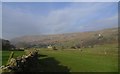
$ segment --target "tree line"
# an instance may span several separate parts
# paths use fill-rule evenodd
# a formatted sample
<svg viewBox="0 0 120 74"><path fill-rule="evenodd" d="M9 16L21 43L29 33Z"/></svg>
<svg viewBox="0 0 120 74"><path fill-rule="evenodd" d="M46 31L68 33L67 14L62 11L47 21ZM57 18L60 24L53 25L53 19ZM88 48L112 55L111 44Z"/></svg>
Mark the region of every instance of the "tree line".
<svg viewBox="0 0 120 74"><path fill-rule="evenodd" d="M15 46L11 44L12 43L8 40L2 39L0 39L1 47L2 45L2 50L13 50L11 49L16 47Z"/></svg>

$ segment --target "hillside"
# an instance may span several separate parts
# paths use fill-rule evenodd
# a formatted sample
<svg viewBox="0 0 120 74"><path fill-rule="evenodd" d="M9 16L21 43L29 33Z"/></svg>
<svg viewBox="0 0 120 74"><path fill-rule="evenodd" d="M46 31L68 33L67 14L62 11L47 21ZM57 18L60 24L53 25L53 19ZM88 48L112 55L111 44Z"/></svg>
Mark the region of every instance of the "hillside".
<svg viewBox="0 0 120 74"><path fill-rule="evenodd" d="M80 43L81 40L85 42L85 41L94 40L92 39L97 39L99 36L100 33L104 38L105 40L106 38L108 42L116 42L118 37L118 28L109 28L111 29L106 29L97 31L85 32L70 33L62 34L48 35L36 35L28 36L18 37L11 40L12 44L20 46L18 45L25 43L25 44L34 45L66 45L68 46Z"/></svg>

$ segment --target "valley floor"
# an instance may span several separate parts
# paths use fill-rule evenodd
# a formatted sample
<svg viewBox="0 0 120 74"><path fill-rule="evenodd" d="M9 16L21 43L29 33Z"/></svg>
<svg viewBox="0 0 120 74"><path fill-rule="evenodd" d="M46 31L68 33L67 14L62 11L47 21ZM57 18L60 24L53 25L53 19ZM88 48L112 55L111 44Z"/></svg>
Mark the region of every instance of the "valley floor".
<svg viewBox="0 0 120 74"><path fill-rule="evenodd" d="M36 65L36 70L34 71L47 72L117 72L118 70L118 46L114 44L109 44L107 45L97 46L93 48L82 48L83 51L77 50L78 49L74 50L71 49L71 50L66 49L62 50L57 50L41 49L37 49L39 50L39 54L40 54L38 62L39 62L37 66ZM2 53L3 58L2 60L3 64L5 64L9 55L9 51L3 51L3 55ZM21 55L24 53L20 51L16 51L17 55L15 56Z"/></svg>

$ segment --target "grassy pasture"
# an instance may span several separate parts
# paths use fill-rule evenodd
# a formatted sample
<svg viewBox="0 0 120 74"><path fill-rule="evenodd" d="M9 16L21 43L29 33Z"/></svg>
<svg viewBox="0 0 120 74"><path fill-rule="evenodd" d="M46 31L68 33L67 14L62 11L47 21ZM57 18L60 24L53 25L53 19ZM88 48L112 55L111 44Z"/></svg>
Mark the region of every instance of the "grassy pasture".
<svg viewBox="0 0 120 74"><path fill-rule="evenodd" d="M2 65L5 65L7 63L9 56L12 51L2 51ZM24 51L13 51L14 53L14 57L13 55L14 58L18 56L22 56L24 53Z"/></svg>
<svg viewBox="0 0 120 74"><path fill-rule="evenodd" d="M83 51L82 52L79 50L66 49L62 50L54 50L44 49L44 48L39 50L40 55L39 59L39 63L37 67L36 66L36 71L48 71L46 72L58 71L75 72L117 72L118 70L118 50L117 45L113 44L109 44L105 45L97 46L93 48L82 48ZM2 54L2 64L6 64L7 61L10 53L10 51L3 51ZM14 57L19 56L24 54L24 51L13 51L15 52ZM105 53L106 51L106 55Z"/></svg>
<svg viewBox="0 0 120 74"><path fill-rule="evenodd" d="M117 46L113 45L104 45L100 46L96 46L95 48L83 48L83 51L82 52L78 50L59 50L55 51L46 49L42 49L40 50L40 54L48 55L45 57L43 57L43 59L47 58L52 57L58 61L59 61L59 64L62 65L69 67L67 68L70 69L70 72L117 72L118 70L118 53ZM47 62L48 64L46 65L52 65L50 64L55 65L51 63L53 62ZM55 68L51 66L48 68L50 68L54 71ZM46 61L50 61L48 60L50 59L46 60ZM46 68L45 65L44 67ZM105 53L106 51L106 55Z"/></svg>

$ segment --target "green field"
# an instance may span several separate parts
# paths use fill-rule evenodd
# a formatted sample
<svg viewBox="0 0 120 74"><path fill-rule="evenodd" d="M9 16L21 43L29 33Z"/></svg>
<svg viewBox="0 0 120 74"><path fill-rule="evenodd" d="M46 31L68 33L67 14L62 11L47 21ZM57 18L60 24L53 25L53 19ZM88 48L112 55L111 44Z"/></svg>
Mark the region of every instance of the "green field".
<svg viewBox="0 0 120 74"><path fill-rule="evenodd" d="M84 48L82 52L78 50L60 50L62 51L58 50L58 51L49 50L45 49L47 50L42 50L41 48L40 53L41 54L46 55L48 56L44 56L42 59L47 61L46 63L47 63L47 67L44 67L48 70L46 71L54 70L52 71L56 70L57 67L55 66L55 67L51 65L55 65L56 64L52 64L52 62L54 63L55 61L60 62L57 64L64 66L62 67L66 66L68 68L65 70L70 69L70 72L117 72L118 70L118 53L117 46L113 45L104 45L102 46L98 46L94 48ZM43 65L43 68L46 64L44 63L46 61L43 62L45 65ZM51 57L54 61L50 60ZM106 55L105 53L106 50ZM58 67L59 69L59 66Z"/></svg>
<svg viewBox="0 0 120 74"><path fill-rule="evenodd" d="M2 65L5 65L7 63L9 56L12 51L2 51ZM14 53L14 57L21 56L24 54L24 51L13 51Z"/></svg>
<svg viewBox="0 0 120 74"><path fill-rule="evenodd" d="M83 51L77 50L71 50L67 49L61 50L57 50L41 49L39 51L40 56L39 59L39 63L36 70L39 71L45 71L49 72L54 71L58 71L75 72L117 72L118 70L118 50L117 45L116 45L110 44L112 45L107 45L97 46L93 48L82 48ZM5 64L9 56L10 52L8 51L3 51L3 57L2 61L4 65ZM15 57L23 54L25 52L21 51L15 51Z"/></svg>

